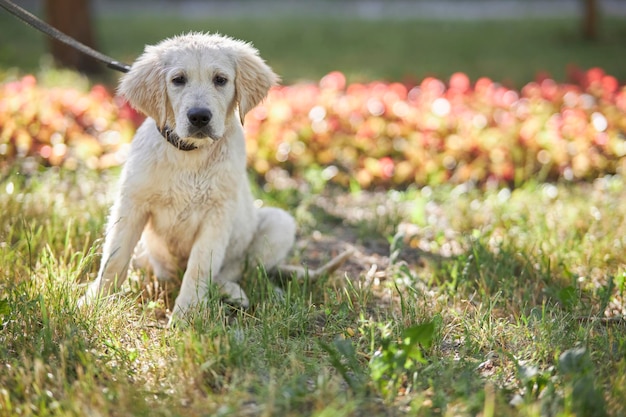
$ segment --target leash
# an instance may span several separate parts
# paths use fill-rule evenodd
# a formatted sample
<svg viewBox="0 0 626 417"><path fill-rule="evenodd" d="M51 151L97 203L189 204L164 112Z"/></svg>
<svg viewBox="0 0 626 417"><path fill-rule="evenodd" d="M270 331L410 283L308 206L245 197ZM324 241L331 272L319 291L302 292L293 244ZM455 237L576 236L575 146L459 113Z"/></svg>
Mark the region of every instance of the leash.
<svg viewBox="0 0 626 417"><path fill-rule="evenodd" d="M85 45L48 24L29 12L8 0L0 0L0 6L30 26L67 45L105 64L110 68L125 73L130 70L130 66L115 60Z"/></svg>
<svg viewBox="0 0 626 417"><path fill-rule="evenodd" d="M0 0L0 6L30 26L67 45L103 63L112 69L125 73L129 72L130 66L115 60L87 46L62 32L43 21L29 12L13 3L9 0ZM197 149L195 145L185 142L168 127L166 126L158 129L162 136L172 145L176 148L185 151L189 151Z"/></svg>

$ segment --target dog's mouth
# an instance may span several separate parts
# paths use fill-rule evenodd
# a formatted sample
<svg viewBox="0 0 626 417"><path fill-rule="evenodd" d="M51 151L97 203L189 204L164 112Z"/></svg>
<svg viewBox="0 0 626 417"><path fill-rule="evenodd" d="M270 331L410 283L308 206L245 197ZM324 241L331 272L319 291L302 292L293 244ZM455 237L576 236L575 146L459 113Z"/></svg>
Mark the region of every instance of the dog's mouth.
<svg viewBox="0 0 626 417"><path fill-rule="evenodd" d="M190 130L187 136L188 138L197 139L210 139L215 140L219 139L214 133L212 129L208 127L204 127L206 128L202 128Z"/></svg>

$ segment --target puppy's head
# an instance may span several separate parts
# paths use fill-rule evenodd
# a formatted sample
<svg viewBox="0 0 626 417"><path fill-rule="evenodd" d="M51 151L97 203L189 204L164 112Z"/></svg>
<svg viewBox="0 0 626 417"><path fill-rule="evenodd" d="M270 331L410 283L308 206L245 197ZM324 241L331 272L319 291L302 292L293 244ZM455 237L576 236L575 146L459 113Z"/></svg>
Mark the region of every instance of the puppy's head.
<svg viewBox="0 0 626 417"><path fill-rule="evenodd" d="M148 46L121 81L118 89L131 105L154 119L159 127L167 126L180 137L198 146L223 137L229 123L237 123L266 96L269 88L277 82L278 78L259 56L257 50L247 43L223 36L194 33L167 39L154 46Z"/></svg>

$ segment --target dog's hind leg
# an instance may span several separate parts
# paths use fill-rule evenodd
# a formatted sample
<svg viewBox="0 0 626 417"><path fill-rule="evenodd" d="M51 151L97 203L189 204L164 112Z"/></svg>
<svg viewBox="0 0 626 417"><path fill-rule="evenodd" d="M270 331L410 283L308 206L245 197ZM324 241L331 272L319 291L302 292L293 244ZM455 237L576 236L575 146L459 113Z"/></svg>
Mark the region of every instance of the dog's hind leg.
<svg viewBox="0 0 626 417"><path fill-rule="evenodd" d="M291 215L281 209L268 207L259 209L258 216L258 225L257 230L248 250L248 258L257 265L262 265L267 271L276 268L285 258L295 243L296 225L295 221Z"/></svg>
<svg viewBox="0 0 626 417"><path fill-rule="evenodd" d="M293 246L295 241L296 226L295 221L288 213L283 210L275 208L262 208L256 213L258 221L256 229L247 250L248 267L254 268L260 266L269 271L276 268L285 258ZM218 275L214 281L228 297L229 301L248 308L249 300L237 282L241 279L245 266L242 257L237 255L226 260Z"/></svg>
<svg viewBox="0 0 626 417"><path fill-rule="evenodd" d="M295 221L289 214L282 210L274 208L262 208L259 213L259 226L249 251L249 258L257 265L262 265L267 271L274 270L282 274L293 276L297 279L301 280L306 278L313 281L336 270L353 254L353 249L348 249L317 269L310 270L301 266L287 265L283 264L288 252L294 246L296 228Z"/></svg>

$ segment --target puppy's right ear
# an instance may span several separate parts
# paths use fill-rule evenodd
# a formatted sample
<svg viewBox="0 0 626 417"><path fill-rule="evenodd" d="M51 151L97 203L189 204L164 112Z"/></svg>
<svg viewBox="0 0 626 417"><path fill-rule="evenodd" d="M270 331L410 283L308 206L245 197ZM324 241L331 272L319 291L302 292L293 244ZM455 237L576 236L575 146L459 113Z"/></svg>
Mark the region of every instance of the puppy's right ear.
<svg viewBox="0 0 626 417"><path fill-rule="evenodd" d="M165 79L165 69L155 46L147 46L144 52L133 64L129 72L123 76L118 87L118 93L128 100L131 106L154 119L159 127L164 126L167 121L168 105L168 100Z"/></svg>

